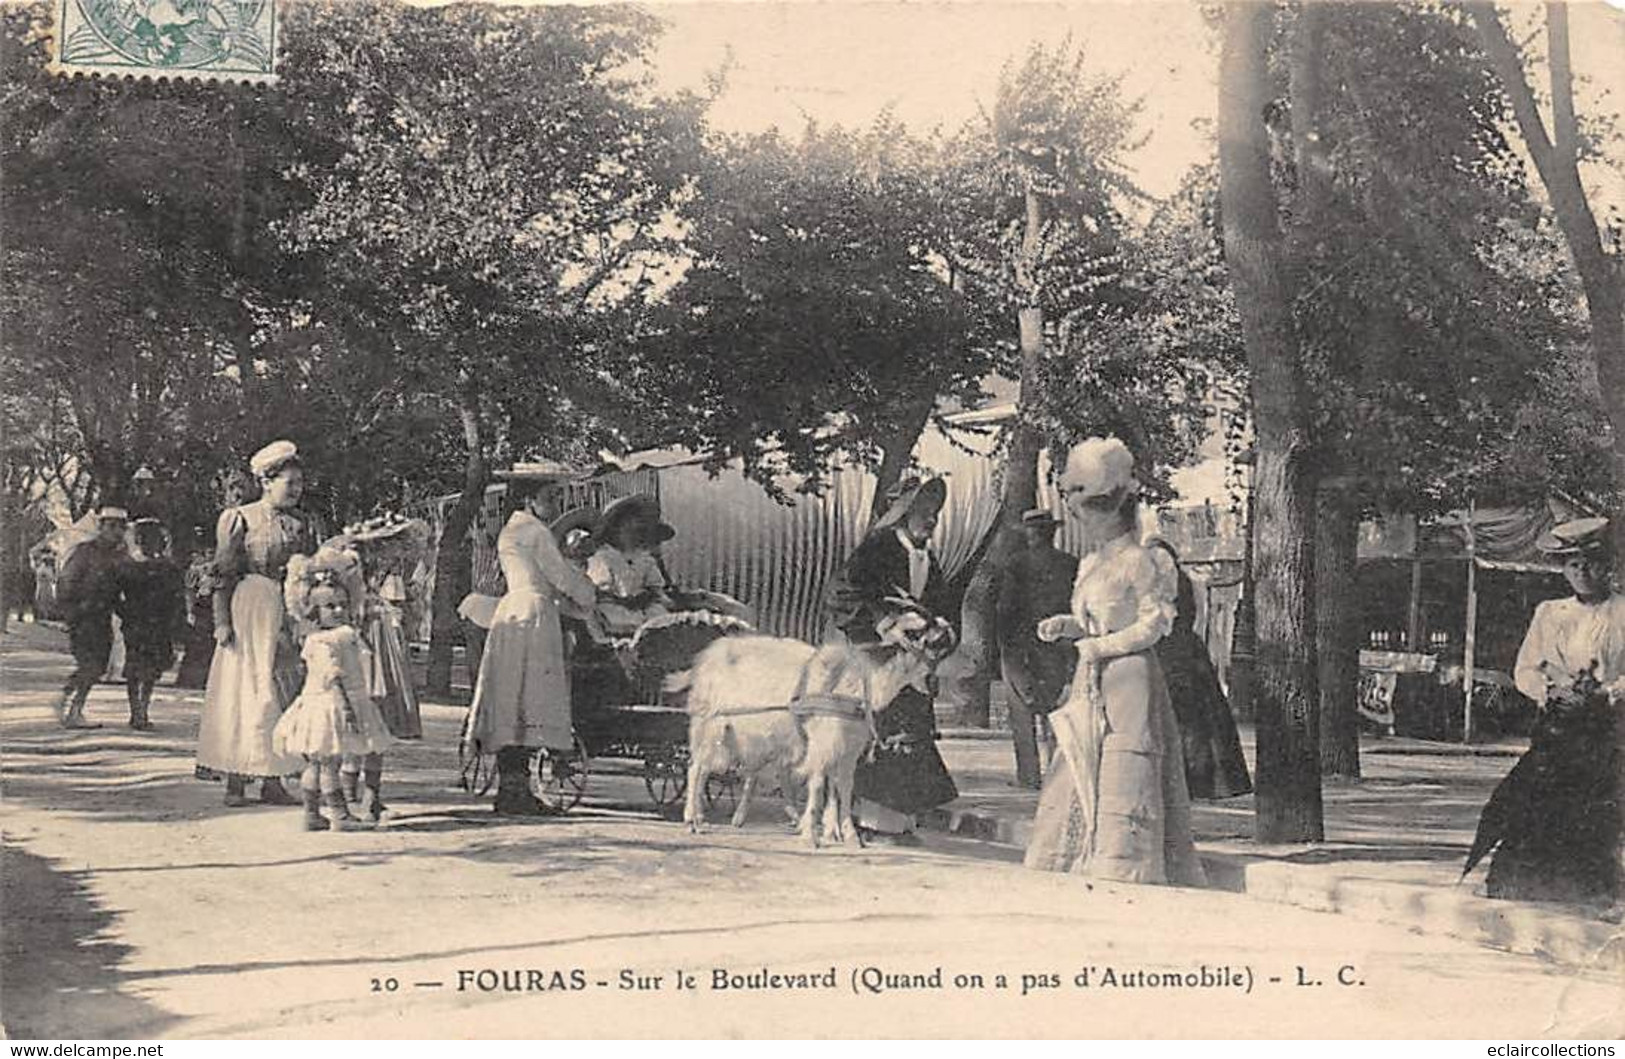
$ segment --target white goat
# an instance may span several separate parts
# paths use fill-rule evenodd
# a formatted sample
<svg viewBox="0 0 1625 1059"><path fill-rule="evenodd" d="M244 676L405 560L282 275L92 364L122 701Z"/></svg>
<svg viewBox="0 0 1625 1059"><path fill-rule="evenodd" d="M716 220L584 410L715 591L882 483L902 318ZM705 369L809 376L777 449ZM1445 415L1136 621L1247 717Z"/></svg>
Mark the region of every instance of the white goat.
<svg viewBox="0 0 1625 1059"><path fill-rule="evenodd" d="M944 621L906 610L879 623L880 643L871 647L831 645L816 649L799 641L764 637L722 639L704 650L689 673L674 675L668 687L688 687L691 759L685 819L696 832L703 822L701 792L708 777L733 767L745 775L733 823L742 826L758 774L776 766L788 795L791 768L806 782L807 800L799 825L804 840L816 847L820 816L824 838L843 843L857 836L850 814L856 765L873 735L873 714L885 708L906 685L922 683L951 646L952 634Z"/></svg>
<svg viewBox="0 0 1625 1059"><path fill-rule="evenodd" d="M788 708L802 669L817 651L800 640L758 636L720 638L700 652L691 669L668 676L665 685L668 692L687 690L690 760L684 819L695 832L704 824L702 795L707 778L735 768L743 778L732 825L742 827L759 774L772 770L777 773L787 797L792 793L791 772L805 754L805 740L800 726Z"/></svg>

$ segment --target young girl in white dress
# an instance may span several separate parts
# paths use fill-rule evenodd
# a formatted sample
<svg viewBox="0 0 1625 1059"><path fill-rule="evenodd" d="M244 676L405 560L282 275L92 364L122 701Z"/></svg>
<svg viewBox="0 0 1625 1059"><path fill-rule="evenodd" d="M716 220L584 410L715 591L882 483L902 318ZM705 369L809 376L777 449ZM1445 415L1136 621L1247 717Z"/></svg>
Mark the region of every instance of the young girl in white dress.
<svg viewBox="0 0 1625 1059"><path fill-rule="evenodd" d="M309 831L332 830L347 831L371 825L351 814L339 781L344 756L382 753L392 742L385 721L369 690L367 647L350 621L351 597L339 583L322 583L311 590L303 604L315 628L306 636L301 653L308 670L299 695L283 714L274 729L273 744L278 752L301 755L305 762L301 782L305 811L304 828ZM325 800L329 816L324 818L319 809Z"/></svg>

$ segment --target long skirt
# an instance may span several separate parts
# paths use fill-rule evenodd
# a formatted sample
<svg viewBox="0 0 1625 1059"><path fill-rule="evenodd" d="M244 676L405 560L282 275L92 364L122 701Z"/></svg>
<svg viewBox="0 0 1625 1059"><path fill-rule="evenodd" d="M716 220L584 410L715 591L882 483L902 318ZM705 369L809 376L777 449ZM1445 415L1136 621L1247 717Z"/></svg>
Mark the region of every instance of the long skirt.
<svg viewBox="0 0 1625 1059"><path fill-rule="evenodd" d="M1075 873L1102 880L1194 886L1206 885L1205 873L1194 848L1178 729L1160 668L1153 654L1146 652L1109 660L1103 665L1080 663L1067 704L1051 715L1059 748L1042 792L1024 864L1032 869Z"/></svg>
<svg viewBox="0 0 1625 1059"><path fill-rule="evenodd" d="M273 729L299 683L299 665L284 632L284 609L280 584L264 576L249 574L238 583L231 600L234 636L230 645L215 650L207 683L199 735L197 763L204 770L253 776L280 776L301 770L303 764L299 756L279 753L272 748Z"/></svg>
<svg viewBox="0 0 1625 1059"><path fill-rule="evenodd" d="M854 784L855 797L873 802L904 815L917 814L954 800L958 795L958 790L935 745L935 724L932 698L909 686L903 689L889 706L876 715L875 724L879 740L872 757L866 757L857 768Z"/></svg>
<svg viewBox="0 0 1625 1059"><path fill-rule="evenodd" d="M1192 799L1222 799L1250 793L1252 785L1234 718L1204 643L1189 627L1179 627L1157 644L1156 652L1166 680L1179 731L1187 790Z"/></svg>
<svg viewBox="0 0 1625 1059"><path fill-rule="evenodd" d="M1491 848L1495 850L1486 880L1487 895L1502 899L1575 902L1613 901L1621 897L1622 775L1625 771L1618 708L1601 696L1568 716L1545 710L1538 719L1529 749L1494 791L1482 814L1468 869Z"/></svg>
<svg viewBox="0 0 1625 1059"><path fill-rule="evenodd" d="M566 667L559 610L552 596L520 590L506 594L498 606L483 651L467 733L484 751L494 751L506 746L543 747L565 751L573 746L569 676Z"/></svg>
<svg viewBox="0 0 1625 1059"><path fill-rule="evenodd" d="M389 733L396 739L408 740L422 738L422 727L420 711L398 613L388 611L371 615L363 633L372 655L372 671L369 676L373 694Z"/></svg>

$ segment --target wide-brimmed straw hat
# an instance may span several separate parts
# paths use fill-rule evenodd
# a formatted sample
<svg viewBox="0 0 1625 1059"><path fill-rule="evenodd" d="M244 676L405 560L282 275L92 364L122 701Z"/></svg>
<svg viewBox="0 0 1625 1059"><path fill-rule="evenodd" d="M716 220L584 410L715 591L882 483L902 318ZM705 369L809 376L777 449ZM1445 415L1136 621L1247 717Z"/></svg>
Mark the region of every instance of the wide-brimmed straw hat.
<svg viewBox="0 0 1625 1059"><path fill-rule="evenodd" d="M1564 557L1589 554L1607 550L1609 546L1609 520L1600 516L1571 520L1557 525L1537 539L1536 548L1552 557Z"/></svg>
<svg viewBox="0 0 1625 1059"><path fill-rule="evenodd" d="M558 461L544 459L532 461L516 462L508 468L494 472L493 477L505 481L548 482L567 481L579 476L579 472L576 468Z"/></svg>
<svg viewBox="0 0 1625 1059"><path fill-rule="evenodd" d="M947 487L944 479L936 477L928 478L910 477L900 482L890 493L891 505L885 513L875 524L873 528L879 530L900 525L916 507L924 507L935 512L941 510L946 501Z"/></svg>
<svg viewBox="0 0 1625 1059"><path fill-rule="evenodd" d="M584 529L591 531L599 519L599 514L590 507L578 507L561 515L549 525L555 536L561 540L567 535L575 530Z"/></svg>

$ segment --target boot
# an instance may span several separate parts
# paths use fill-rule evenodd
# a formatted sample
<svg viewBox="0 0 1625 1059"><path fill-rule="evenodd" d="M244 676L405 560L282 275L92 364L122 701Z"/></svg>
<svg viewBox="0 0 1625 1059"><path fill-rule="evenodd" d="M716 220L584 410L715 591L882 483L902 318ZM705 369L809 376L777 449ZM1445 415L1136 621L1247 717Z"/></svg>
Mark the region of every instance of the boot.
<svg viewBox="0 0 1625 1059"><path fill-rule="evenodd" d="M280 777L265 777L261 779L260 796L261 804L290 806L300 804L300 801L292 797L285 788Z"/></svg>
<svg viewBox="0 0 1625 1059"><path fill-rule="evenodd" d="M85 719L84 712L89 692L88 688L71 686L65 689L59 705L59 716L62 727L68 729L92 729L101 728L100 724L90 722Z"/></svg>
<svg viewBox="0 0 1625 1059"><path fill-rule="evenodd" d="M321 813L322 796L318 790L312 790L301 788L305 813L303 824L304 830L312 832L329 830L331 826L329 822Z"/></svg>
<svg viewBox="0 0 1625 1059"><path fill-rule="evenodd" d="M511 746L499 749L496 760L499 786L493 810L500 815L521 816L544 816L544 809L531 792L529 780L529 752L527 748Z"/></svg>
<svg viewBox="0 0 1625 1059"><path fill-rule="evenodd" d="M133 681L127 686L130 702L130 715L129 728L138 731L151 731L154 727L149 718L148 713L152 686Z"/></svg>
<svg viewBox="0 0 1625 1059"><path fill-rule="evenodd" d="M382 767L380 766L366 768L364 773L367 810L366 815L375 825L393 818L393 813L381 799L381 777Z"/></svg>
<svg viewBox="0 0 1625 1059"><path fill-rule="evenodd" d="M326 793L328 816L332 830L344 832L365 829L368 825L351 813L342 791L336 790Z"/></svg>
<svg viewBox="0 0 1625 1059"><path fill-rule="evenodd" d="M359 773L345 769L340 772L340 788L346 801L351 804L360 805L359 786Z"/></svg>
<svg viewBox="0 0 1625 1059"><path fill-rule="evenodd" d="M227 807L243 807L249 804L245 793L246 783L246 777L233 773L226 776L224 803Z"/></svg>

